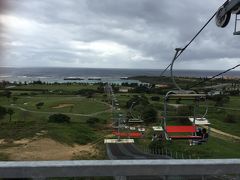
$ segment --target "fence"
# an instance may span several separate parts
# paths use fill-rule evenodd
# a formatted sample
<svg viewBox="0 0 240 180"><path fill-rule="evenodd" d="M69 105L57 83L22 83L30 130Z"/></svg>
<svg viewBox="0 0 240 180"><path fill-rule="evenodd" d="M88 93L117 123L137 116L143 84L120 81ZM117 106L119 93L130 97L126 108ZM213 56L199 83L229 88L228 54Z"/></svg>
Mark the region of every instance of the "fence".
<svg viewBox="0 0 240 180"><path fill-rule="evenodd" d="M163 155L168 156L174 159L199 159L199 157L193 156L192 155L185 152L185 153L178 151L174 151L170 149L160 146L157 146L153 148L149 148L148 146L138 146L140 149L146 153L148 153L156 155Z"/></svg>

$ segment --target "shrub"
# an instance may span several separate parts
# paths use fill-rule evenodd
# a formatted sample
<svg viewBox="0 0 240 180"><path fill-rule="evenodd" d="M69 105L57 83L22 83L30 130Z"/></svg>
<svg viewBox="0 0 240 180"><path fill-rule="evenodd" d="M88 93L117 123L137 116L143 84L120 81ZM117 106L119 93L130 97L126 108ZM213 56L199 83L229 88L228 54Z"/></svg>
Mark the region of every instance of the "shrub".
<svg viewBox="0 0 240 180"><path fill-rule="evenodd" d="M176 104L180 104L181 102L181 98L179 98L176 100Z"/></svg>
<svg viewBox="0 0 240 180"><path fill-rule="evenodd" d="M83 89L79 90L75 93L78 95L84 96L88 98L92 98L93 97L96 92L97 94L97 90L91 89Z"/></svg>
<svg viewBox="0 0 240 180"><path fill-rule="evenodd" d="M157 112L153 107L149 105L148 107L147 105L147 107L143 109L142 116L142 117L144 120L144 122L149 123L156 122L157 118Z"/></svg>
<svg viewBox="0 0 240 180"><path fill-rule="evenodd" d="M72 119L70 117L64 114L52 114L54 115L50 115L48 121L48 122L55 123L70 123L70 119Z"/></svg>
<svg viewBox="0 0 240 180"><path fill-rule="evenodd" d="M0 106L0 119L4 118L4 117L7 113L7 109L4 107Z"/></svg>
<svg viewBox="0 0 240 180"><path fill-rule="evenodd" d="M99 122L100 120L99 119L95 117L90 117L92 118L87 119L86 123L90 125L93 125Z"/></svg>
<svg viewBox="0 0 240 180"><path fill-rule="evenodd" d="M30 94L25 92L23 93L18 94L21 96L28 96Z"/></svg>
<svg viewBox="0 0 240 180"><path fill-rule="evenodd" d="M160 99L160 97L158 96L152 96L151 99L153 101L159 101Z"/></svg>
<svg viewBox="0 0 240 180"><path fill-rule="evenodd" d="M235 116L231 114L227 114L224 119L224 122L229 123L236 123L236 116Z"/></svg>
<svg viewBox="0 0 240 180"><path fill-rule="evenodd" d="M215 106L220 106L221 107L225 104L229 102L230 98L228 96L222 95L218 94L220 95L208 96L208 99L215 101Z"/></svg>
<svg viewBox="0 0 240 180"><path fill-rule="evenodd" d="M41 109L39 108L42 107L44 104L44 102L40 102L36 104L37 109Z"/></svg>
<svg viewBox="0 0 240 180"><path fill-rule="evenodd" d="M133 97L126 102L126 108L130 108L134 102L135 102L134 106L139 105L143 105L145 106L149 104L148 98L146 96L142 95L134 95Z"/></svg>

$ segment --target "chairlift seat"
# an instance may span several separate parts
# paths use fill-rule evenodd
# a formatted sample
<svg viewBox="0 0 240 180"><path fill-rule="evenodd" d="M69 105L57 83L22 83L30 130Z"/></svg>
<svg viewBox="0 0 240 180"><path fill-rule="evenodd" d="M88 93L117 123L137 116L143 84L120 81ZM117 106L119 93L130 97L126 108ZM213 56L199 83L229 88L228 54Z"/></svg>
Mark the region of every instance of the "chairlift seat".
<svg viewBox="0 0 240 180"><path fill-rule="evenodd" d="M136 130L136 127L130 126L129 125L129 129L133 131Z"/></svg>
<svg viewBox="0 0 240 180"><path fill-rule="evenodd" d="M198 125L210 125L209 121L205 118L195 118L195 123L193 124ZM194 118L192 117L187 118L189 119L189 121L193 123L194 122Z"/></svg>
<svg viewBox="0 0 240 180"><path fill-rule="evenodd" d="M153 131L158 131L162 132L163 130L162 126L153 126L152 129L153 127Z"/></svg>
<svg viewBox="0 0 240 180"><path fill-rule="evenodd" d="M134 139L104 139L104 144L113 144L118 143L116 144L123 143L134 143Z"/></svg>
<svg viewBox="0 0 240 180"><path fill-rule="evenodd" d="M187 132L191 133L195 133L196 131L196 126L194 125L190 126L166 126L166 132L169 133L189 133Z"/></svg>
<svg viewBox="0 0 240 180"><path fill-rule="evenodd" d="M166 97L169 99L183 98L184 99L194 99L200 97L198 98L205 97L206 97L206 94L170 94Z"/></svg>
<svg viewBox="0 0 240 180"><path fill-rule="evenodd" d="M131 133L119 132L113 131L112 133L116 136L125 137L138 138L142 137L142 134L139 132L129 132Z"/></svg>
<svg viewBox="0 0 240 180"><path fill-rule="evenodd" d="M130 119L129 118L128 123L142 123L144 121L140 119L135 118L137 119Z"/></svg>
<svg viewBox="0 0 240 180"><path fill-rule="evenodd" d="M145 128L138 128L138 131L141 132L145 132Z"/></svg>

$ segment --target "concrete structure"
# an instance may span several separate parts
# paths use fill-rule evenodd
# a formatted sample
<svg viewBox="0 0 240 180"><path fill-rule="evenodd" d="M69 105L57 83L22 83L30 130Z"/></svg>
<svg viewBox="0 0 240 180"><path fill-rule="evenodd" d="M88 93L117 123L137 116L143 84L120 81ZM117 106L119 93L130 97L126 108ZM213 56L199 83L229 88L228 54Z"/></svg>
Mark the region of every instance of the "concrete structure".
<svg viewBox="0 0 240 180"><path fill-rule="evenodd" d="M57 177L70 177L93 176L142 176L152 176L195 175L224 175L228 174L239 175L240 173L240 159L212 159L190 160L159 160L99 160L65 161L16 161L0 162L0 178L34 178Z"/></svg>

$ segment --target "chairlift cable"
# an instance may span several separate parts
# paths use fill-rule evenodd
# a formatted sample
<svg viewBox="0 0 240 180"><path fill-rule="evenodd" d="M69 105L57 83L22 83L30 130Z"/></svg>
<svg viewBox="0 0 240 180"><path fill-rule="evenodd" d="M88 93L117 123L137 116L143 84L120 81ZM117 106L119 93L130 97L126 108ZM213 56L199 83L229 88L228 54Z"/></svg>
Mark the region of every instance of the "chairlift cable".
<svg viewBox="0 0 240 180"><path fill-rule="evenodd" d="M216 77L217 77L230 71L238 67L240 67L240 64L239 64L235 66L226 70L215 75L210 78L199 82L189 87L189 89L190 89L205 82L209 81L215 78Z"/></svg>
<svg viewBox="0 0 240 180"><path fill-rule="evenodd" d="M189 42L179 53L176 57L175 60L177 60L177 59L188 47L196 38L205 28L211 21L215 16L216 15L218 11L216 11L211 17L204 25L196 34ZM167 70L171 65L171 62L162 72L160 76L162 76ZM226 3L225 1L224 5Z"/></svg>

